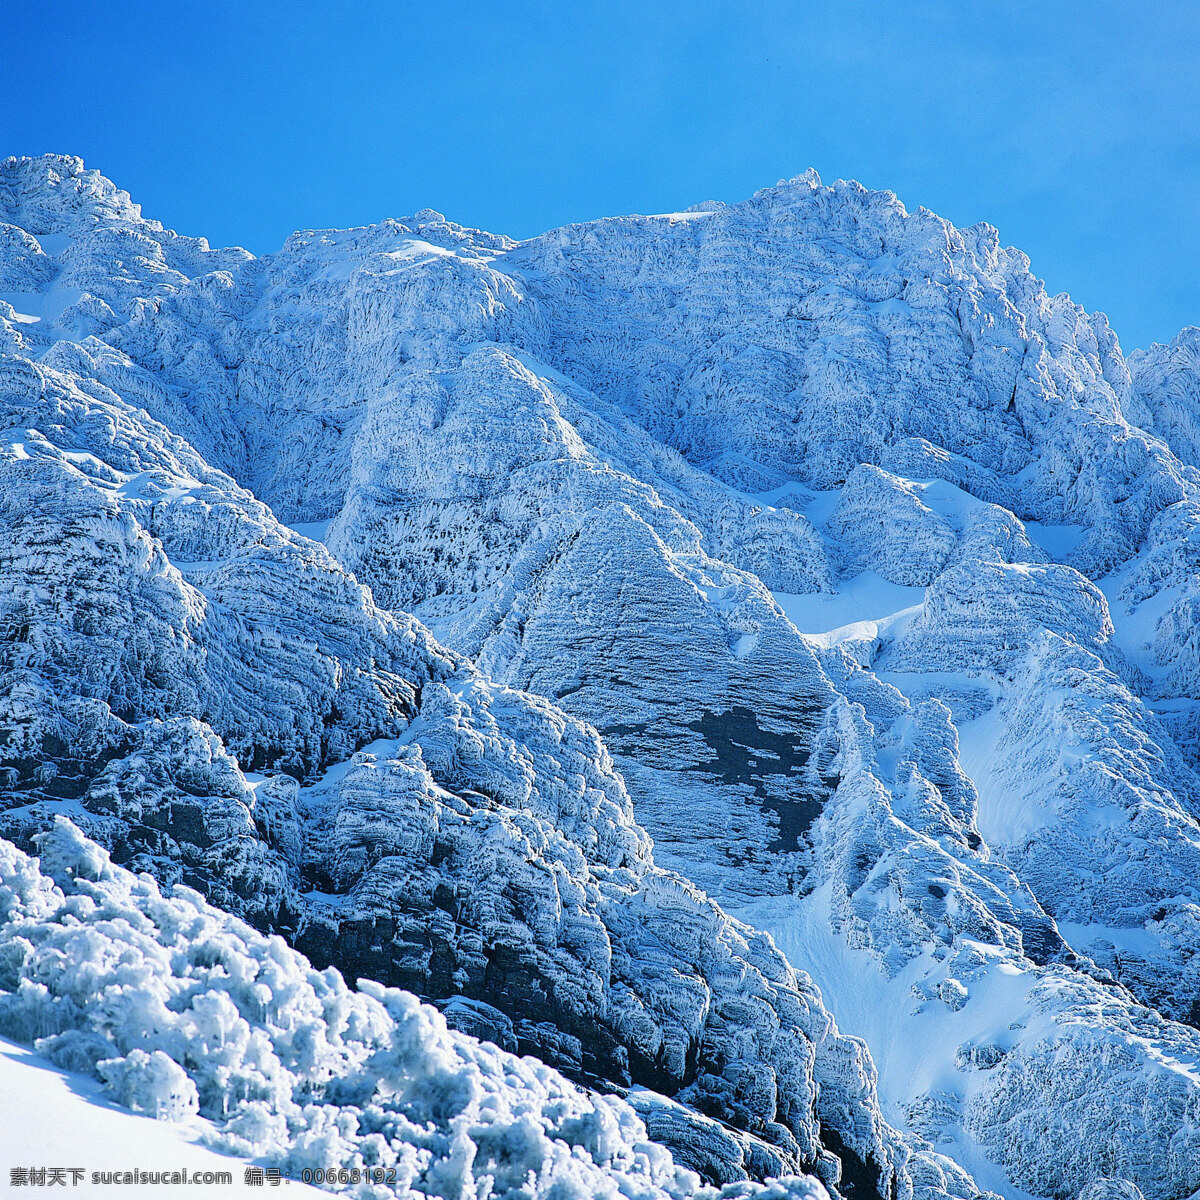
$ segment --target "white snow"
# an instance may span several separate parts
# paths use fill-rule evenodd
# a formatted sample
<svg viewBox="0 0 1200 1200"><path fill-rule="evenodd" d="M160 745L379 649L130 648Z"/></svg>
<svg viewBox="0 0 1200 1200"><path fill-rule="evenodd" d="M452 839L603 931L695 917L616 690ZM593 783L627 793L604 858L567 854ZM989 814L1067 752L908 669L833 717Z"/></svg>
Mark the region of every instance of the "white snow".
<svg viewBox="0 0 1200 1200"><path fill-rule="evenodd" d="M798 595L773 590L772 595L799 632L806 634L823 634L862 622L881 622L920 606L926 589L919 587L907 587L891 583L872 571L864 571L850 579L839 583L836 592Z"/></svg>
<svg viewBox="0 0 1200 1200"><path fill-rule="evenodd" d="M69 1173L65 1185L71 1194L111 1195L113 1184L93 1183L92 1172L186 1171L193 1178L202 1172L230 1173L233 1184L210 1185L214 1195L263 1195L264 1187L245 1184L245 1170L255 1160L220 1154L200 1143L215 1134L211 1123L193 1115L177 1121L135 1114L112 1103L94 1079L53 1066L27 1048L0 1037L0 1094L4 1112L0 1124L0 1177L6 1187L10 1186L9 1172L15 1168L77 1167L86 1171L77 1184ZM146 1198L163 1194L162 1184L128 1183L120 1186L120 1195ZM316 1188L288 1178L278 1194L299 1198L327 1195Z"/></svg>
<svg viewBox="0 0 1200 1200"><path fill-rule="evenodd" d="M302 536L318 542L324 543L331 521L327 519L322 521L294 523L289 527Z"/></svg>
<svg viewBox="0 0 1200 1200"><path fill-rule="evenodd" d="M1044 550L1053 560L1062 561L1079 545L1087 531L1083 525L1054 525L1028 520L1023 523L1030 539Z"/></svg>

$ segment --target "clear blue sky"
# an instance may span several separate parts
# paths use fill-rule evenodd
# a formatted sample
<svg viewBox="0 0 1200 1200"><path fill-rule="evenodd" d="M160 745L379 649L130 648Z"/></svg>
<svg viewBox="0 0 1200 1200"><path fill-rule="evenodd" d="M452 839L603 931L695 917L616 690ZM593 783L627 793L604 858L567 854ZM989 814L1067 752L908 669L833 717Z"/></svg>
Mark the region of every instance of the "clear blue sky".
<svg viewBox="0 0 1200 1200"><path fill-rule="evenodd" d="M662 212L710 198L735 200L813 164L826 180L853 177L964 224L986 219L1029 254L1048 287L1108 313L1126 348L1171 337L1182 325L1200 321L1200 5L1191 0L1037 0L895 2L774 0L469 0L323 0L204 0L7 0L0 21L0 153L70 152L105 172L167 226L262 252L275 248L292 228L360 224L433 206L458 221L524 237L568 221L627 212Z"/></svg>

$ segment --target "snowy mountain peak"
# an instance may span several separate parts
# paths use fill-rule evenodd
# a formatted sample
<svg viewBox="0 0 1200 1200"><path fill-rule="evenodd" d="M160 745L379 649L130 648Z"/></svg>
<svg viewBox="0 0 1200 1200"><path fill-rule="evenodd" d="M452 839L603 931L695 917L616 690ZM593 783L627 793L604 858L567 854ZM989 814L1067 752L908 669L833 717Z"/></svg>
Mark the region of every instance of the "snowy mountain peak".
<svg viewBox="0 0 1200 1200"><path fill-rule="evenodd" d="M985 1195L1181 1200L1200 1189L1200 687L1200 490L1193 333L1125 360L1106 320L1046 291L989 225L961 230L886 193L804 174L736 204L575 224L520 243L421 213L356 229L299 231L262 258L167 232L79 160L50 157L0 167L0 824L1 1029L142 1108L166 1091L210 1119L227 1143L296 1163L319 1152L400 1162L416 1194L435 1195L472 1154L498 1194L562 1195L819 1196L822 1185L846 1200L972 1200ZM104 944L101 965L127 954L113 905L155 961L175 947L153 1022L97 967L61 972L63 944ZM263 1050L226 1064L217 1030ZM292 990L286 1012L257 987L258 971ZM456 1103L430 1115L421 1091L431 1077ZM214 1082L227 1065L241 1082L232 1101ZM822 1182L746 1184L798 1172ZM295 1037L324 1056L301 1064Z"/></svg>
<svg viewBox="0 0 1200 1200"><path fill-rule="evenodd" d="M120 190L97 170L86 170L82 159L72 156L48 154L37 157L8 157L0 162L0 202L7 220L35 235L63 232L62 226L85 216L94 219L141 220L140 206L133 203L128 193Z"/></svg>

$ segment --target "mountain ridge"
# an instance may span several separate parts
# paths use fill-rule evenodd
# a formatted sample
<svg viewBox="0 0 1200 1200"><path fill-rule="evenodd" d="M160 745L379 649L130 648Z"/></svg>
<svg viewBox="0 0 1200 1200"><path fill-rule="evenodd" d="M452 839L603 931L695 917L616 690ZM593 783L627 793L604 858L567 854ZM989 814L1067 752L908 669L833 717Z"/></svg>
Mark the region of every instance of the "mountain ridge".
<svg viewBox="0 0 1200 1200"><path fill-rule="evenodd" d="M452 225L432 211L358 230L302 232L262 259L165 232L79 160L52 158L0 166L0 280L23 284L0 297L6 476L3 832L26 847L62 810L118 858L286 935L312 957L437 999L451 1022L606 1087L648 1083L662 1099L630 1098L654 1135L716 1183L809 1169L835 1189L972 1197L971 1173L1006 1194L1077 1195L1113 1177L1158 1200L1194 1193L1200 1136L1197 934L1200 928L1194 638L1196 472L1167 443L1187 437L1177 416L1143 432L1122 414L1155 414L1161 370L1140 356L1134 382L1106 321L1046 293L988 226L962 230L851 183L824 188L812 172L736 205L577 224L520 243ZM878 1103L866 1050L826 1026L822 999L883 1064ZM885 1027L855 1001L854 977L898 1017ZM914 1038L929 1058L910 1078L889 1065ZM737 934L717 904L775 936ZM815 615L836 601L853 620L830 625ZM1187 412L1187 372L1169 411ZM937 1048L939 1022L963 1040Z"/></svg>

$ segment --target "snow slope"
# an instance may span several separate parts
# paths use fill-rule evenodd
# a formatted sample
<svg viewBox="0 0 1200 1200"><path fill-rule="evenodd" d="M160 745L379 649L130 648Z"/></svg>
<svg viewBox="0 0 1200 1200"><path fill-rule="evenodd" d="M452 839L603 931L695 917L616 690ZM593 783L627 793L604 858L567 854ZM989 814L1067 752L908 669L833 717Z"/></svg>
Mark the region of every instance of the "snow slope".
<svg viewBox="0 0 1200 1200"><path fill-rule="evenodd" d="M233 1186L221 1185L222 1194L257 1195L258 1188L243 1181L250 1160L216 1153L200 1143L211 1129L202 1119L160 1120L145 1114L135 1114L113 1103L90 1076L54 1069L47 1061L15 1043L0 1039L0 1093L20 1106L21 1120L14 1120L12 1112L0 1128L0 1157L6 1170L81 1167L84 1175L66 1175L67 1186L89 1195L105 1194L111 1183L93 1182L92 1173L121 1174L134 1171L156 1173L188 1170L189 1176L218 1172L232 1174ZM121 1194L145 1197L160 1193L161 1183L123 1183ZM322 1192L295 1180L289 1182L288 1196L319 1197Z"/></svg>

